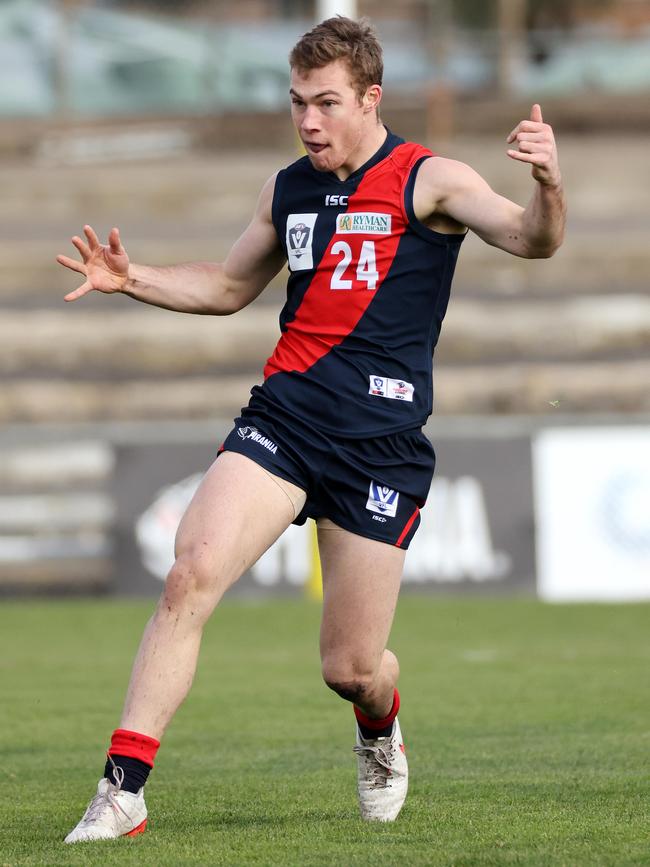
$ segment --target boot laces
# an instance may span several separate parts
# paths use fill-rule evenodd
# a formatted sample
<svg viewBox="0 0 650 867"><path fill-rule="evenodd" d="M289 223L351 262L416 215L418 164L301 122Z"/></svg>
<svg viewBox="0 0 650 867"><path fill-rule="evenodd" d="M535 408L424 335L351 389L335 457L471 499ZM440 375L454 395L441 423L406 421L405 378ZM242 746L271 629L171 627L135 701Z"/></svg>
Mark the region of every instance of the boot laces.
<svg viewBox="0 0 650 867"><path fill-rule="evenodd" d="M89 824L97 820L102 818L107 807L110 807L114 813L121 812L128 820L131 817L119 802L117 796L121 789L124 779L124 769L116 765L111 756L107 753L109 760L113 767L113 775L116 782L114 783L110 782L105 792L96 794L90 803L86 814L83 820L84 825Z"/></svg>
<svg viewBox="0 0 650 867"><path fill-rule="evenodd" d="M386 788L389 784L388 780L392 775L392 764L394 757L394 748L391 738L386 746L359 745L353 746L353 751L365 760L365 770L366 774L371 780L373 785L377 788Z"/></svg>

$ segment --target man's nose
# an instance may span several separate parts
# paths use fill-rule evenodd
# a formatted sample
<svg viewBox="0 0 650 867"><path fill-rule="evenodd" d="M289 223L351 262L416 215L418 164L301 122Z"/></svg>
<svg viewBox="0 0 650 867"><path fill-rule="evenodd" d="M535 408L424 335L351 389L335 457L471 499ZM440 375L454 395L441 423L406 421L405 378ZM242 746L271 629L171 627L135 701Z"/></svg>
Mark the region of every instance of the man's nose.
<svg viewBox="0 0 650 867"><path fill-rule="evenodd" d="M320 127L320 112L316 106L307 106L302 119L302 128L306 131L317 131Z"/></svg>

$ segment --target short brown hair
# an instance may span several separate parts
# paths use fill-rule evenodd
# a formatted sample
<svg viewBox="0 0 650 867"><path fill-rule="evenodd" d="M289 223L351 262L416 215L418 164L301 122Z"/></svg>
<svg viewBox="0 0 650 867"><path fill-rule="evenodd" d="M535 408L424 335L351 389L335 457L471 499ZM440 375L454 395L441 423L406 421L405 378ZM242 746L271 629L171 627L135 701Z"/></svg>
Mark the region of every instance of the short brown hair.
<svg viewBox="0 0 650 867"><path fill-rule="evenodd" d="M382 49L375 32L369 21L363 18L357 22L342 16L337 16L324 21L302 36L289 55L290 66L302 72L323 67L337 60L343 60L349 69L352 85L360 99L372 84L382 85L383 63Z"/></svg>

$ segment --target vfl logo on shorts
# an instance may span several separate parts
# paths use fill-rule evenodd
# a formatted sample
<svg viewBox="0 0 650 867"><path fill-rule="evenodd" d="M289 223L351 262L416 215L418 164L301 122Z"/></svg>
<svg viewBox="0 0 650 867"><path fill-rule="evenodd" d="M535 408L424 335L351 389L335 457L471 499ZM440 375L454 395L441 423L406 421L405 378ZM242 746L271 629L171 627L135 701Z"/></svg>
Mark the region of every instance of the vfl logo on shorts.
<svg viewBox="0 0 650 867"><path fill-rule="evenodd" d="M369 394L379 397L409 402L413 402L414 387L411 383L401 380L388 378L374 375L370 375L369 380Z"/></svg>
<svg viewBox="0 0 650 867"><path fill-rule="evenodd" d="M277 445L271 440L263 435L254 427L239 427L237 430L238 436L244 440L251 439L274 454L277 452Z"/></svg>
<svg viewBox="0 0 650 867"><path fill-rule="evenodd" d="M316 213L309 214L291 214L287 217L286 232L286 242L289 267L291 271L308 270L313 268L313 260L312 249L314 229L317 217Z"/></svg>
<svg viewBox="0 0 650 867"><path fill-rule="evenodd" d="M395 517L399 499L399 493L389 487L380 485L372 480L370 483L368 500L366 504L366 509L372 512L389 517Z"/></svg>

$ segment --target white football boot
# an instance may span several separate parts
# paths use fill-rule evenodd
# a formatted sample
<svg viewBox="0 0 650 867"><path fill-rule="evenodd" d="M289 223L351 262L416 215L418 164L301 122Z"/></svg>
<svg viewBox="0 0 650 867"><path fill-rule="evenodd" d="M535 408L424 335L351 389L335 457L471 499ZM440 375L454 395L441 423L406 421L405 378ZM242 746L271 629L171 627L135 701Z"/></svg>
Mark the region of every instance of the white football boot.
<svg viewBox="0 0 650 867"><path fill-rule="evenodd" d="M112 839L124 836L135 836L145 831L147 823L147 811L142 788L135 794L121 790L123 772L116 785L104 777L99 782L96 795L92 799L79 823L65 838L65 843ZM120 767L116 771L123 771Z"/></svg>
<svg viewBox="0 0 650 867"><path fill-rule="evenodd" d="M353 749L358 758L358 793L362 819L380 821L394 821L401 809L406 797L408 786L408 766L400 727L396 717L391 736L367 740L363 738L357 726L357 744Z"/></svg>

